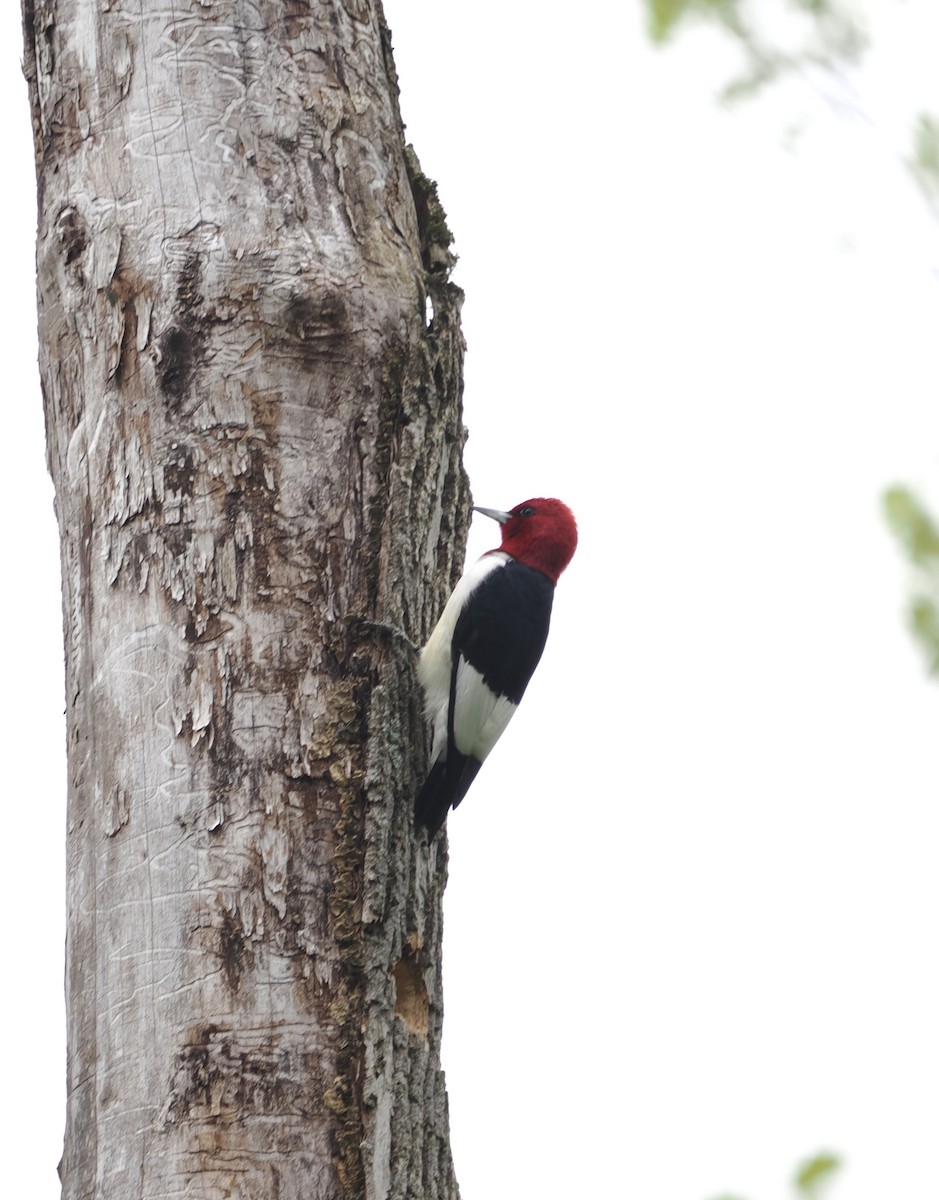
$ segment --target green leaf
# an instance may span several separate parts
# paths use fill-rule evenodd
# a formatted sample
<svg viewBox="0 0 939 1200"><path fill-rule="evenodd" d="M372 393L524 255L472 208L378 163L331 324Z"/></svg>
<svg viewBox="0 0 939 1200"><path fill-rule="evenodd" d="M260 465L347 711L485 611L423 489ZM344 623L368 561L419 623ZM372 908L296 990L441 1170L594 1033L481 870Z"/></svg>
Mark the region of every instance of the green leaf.
<svg viewBox="0 0 939 1200"><path fill-rule="evenodd" d="M652 40L656 42L664 42L673 32L692 3L692 0L647 0L649 30Z"/></svg>
<svg viewBox="0 0 939 1200"><path fill-rule="evenodd" d="M934 566L939 560L939 530L926 509L911 490L900 486L894 486L884 494L883 503L886 519L893 533L904 546L912 562L922 566Z"/></svg>
<svg viewBox="0 0 939 1200"><path fill-rule="evenodd" d="M920 113L914 127L914 164L920 170L935 179L939 179L939 120L928 113Z"/></svg>
<svg viewBox="0 0 939 1200"><path fill-rule="evenodd" d="M798 1166L794 1180L795 1186L801 1194L813 1200L830 1181L842 1165L841 1159L835 1154L828 1152L820 1152Z"/></svg>
<svg viewBox="0 0 939 1200"><path fill-rule="evenodd" d="M919 113L914 126L913 137L913 153L907 164L927 200L935 204L939 195L939 119L928 113Z"/></svg>
<svg viewBox="0 0 939 1200"><path fill-rule="evenodd" d="M912 598L909 613L910 625L915 637L928 656L930 673L939 674L939 607L932 599L921 595Z"/></svg>
<svg viewBox="0 0 939 1200"><path fill-rule="evenodd" d="M740 0L646 0L649 32L653 41L661 43L667 40L686 17L692 14L713 18L725 22L735 14Z"/></svg>

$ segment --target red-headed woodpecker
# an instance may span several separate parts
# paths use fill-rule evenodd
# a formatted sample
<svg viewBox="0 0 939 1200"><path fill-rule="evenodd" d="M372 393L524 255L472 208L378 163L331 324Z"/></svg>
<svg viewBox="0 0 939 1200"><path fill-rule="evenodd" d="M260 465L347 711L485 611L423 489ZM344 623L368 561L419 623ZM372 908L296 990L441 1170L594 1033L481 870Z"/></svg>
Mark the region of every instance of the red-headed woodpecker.
<svg viewBox="0 0 939 1200"><path fill-rule="evenodd" d="M507 512L483 508L473 510L499 521L502 534L501 548L488 552L466 571L455 588L422 653L417 673L425 693L427 715L433 727L432 768L416 800L416 821L434 835L467 792L481 766L515 712L543 652L547 637L555 585L574 554L578 529L570 509L558 499L538 498L523 502Z"/></svg>

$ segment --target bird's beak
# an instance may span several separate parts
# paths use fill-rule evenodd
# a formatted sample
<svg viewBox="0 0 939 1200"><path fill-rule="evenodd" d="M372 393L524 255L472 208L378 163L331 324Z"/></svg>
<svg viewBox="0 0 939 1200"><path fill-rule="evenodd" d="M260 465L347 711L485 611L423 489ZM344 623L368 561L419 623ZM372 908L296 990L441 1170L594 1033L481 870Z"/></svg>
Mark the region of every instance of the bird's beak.
<svg viewBox="0 0 939 1200"><path fill-rule="evenodd" d="M510 520L511 514L507 512L478 506L474 506L473 511L480 513L497 521L500 525L504 524Z"/></svg>

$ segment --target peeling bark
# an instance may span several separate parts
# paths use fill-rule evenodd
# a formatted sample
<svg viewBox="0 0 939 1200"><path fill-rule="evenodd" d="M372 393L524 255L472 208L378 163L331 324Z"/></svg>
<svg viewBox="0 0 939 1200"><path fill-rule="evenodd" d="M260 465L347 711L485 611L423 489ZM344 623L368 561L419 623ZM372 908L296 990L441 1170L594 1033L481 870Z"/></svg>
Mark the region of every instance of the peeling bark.
<svg viewBox="0 0 939 1200"><path fill-rule="evenodd" d="M65 1199L188 1196L258 1200L456 1198L440 1060L442 841L429 846L412 831L412 800L426 751L413 656L461 563L469 500L462 455L460 293L449 281L449 238L435 192L404 145L389 40L378 0L134 0L23 0L39 191L38 273L41 377L62 550L68 720L68 1115L62 1174Z"/></svg>

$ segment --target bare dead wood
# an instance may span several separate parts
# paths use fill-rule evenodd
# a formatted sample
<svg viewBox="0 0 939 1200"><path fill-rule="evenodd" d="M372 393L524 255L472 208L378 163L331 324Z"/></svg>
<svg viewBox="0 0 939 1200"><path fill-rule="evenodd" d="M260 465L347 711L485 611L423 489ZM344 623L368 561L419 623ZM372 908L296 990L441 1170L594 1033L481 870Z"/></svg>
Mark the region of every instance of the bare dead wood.
<svg viewBox="0 0 939 1200"><path fill-rule="evenodd" d="M69 1073L63 1192L66 1199L187 1196L275 1200L455 1196L441 1066L440 904L446 865L442 842L430 848L412 832L411 803L425 753L412 650L378 623L420 642L461 562L469 491L462 469L460 292L449 282L449 239L434 191L404 147L388 33L377 0L227 0L178 3L23 0L39 191L38 261L41 375L62 548L69 757L67 990Z"/></svg>

